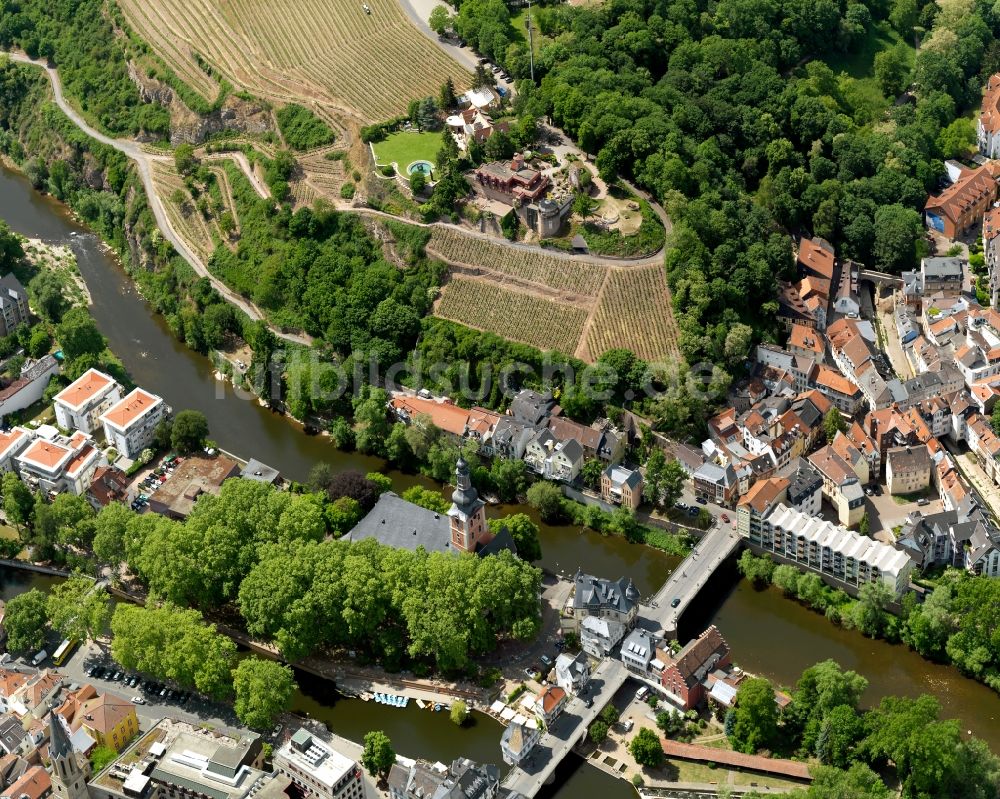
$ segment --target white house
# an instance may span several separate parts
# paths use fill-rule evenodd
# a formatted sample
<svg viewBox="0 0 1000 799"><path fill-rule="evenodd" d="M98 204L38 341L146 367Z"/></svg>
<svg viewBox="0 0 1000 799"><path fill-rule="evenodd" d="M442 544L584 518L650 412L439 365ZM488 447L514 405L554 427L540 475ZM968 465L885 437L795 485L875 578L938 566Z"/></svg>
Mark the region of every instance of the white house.
<svg viewBox="0 0 1000 799"><path fill-rule="evenodd" d="M145 449L152 445L157 427L170 410L161 398L137 387L123 399L112 406L100 417L107 442L127 458L134 459Z"/></svg>
<svg viewBox="0 0 1000 799"><path fill-rule="evenodd" d="M43 425L37 429L38 437L15 458L17 469L25 483L31 488L54 493L70 492L77 495L83 495L89 487L100 460L100 453L85 433L77 430L72 437L63 436L51 425Z"/></svg>
<svg viewBox="0 0 1000 799"><path fill-rule="evenodd" d="M54 407L58 426L65 430L80 430L89 434L94 432L97 428L102 414L121 399L121 388L110 376L95 369L91 369L54 397Z"/></svg>
<svg viewBox="0 0 1000 799"><path fill-rule="evenodd" d="M591 673L589 660L583 651L574 656L564 652L557 657L555 664L557 685L570 694L577 695L583 691L589 682Z"/></svg>
<svg viewBox="0 0 1000 799"><path fill-rule="evenodd" d="M47 355L37 361L24 363L19 376L0 391L0 419L8 414L25 409L42 399L44 392L48 385L51 377L59 372L60 367L56 359L51 355Z"/></svg>
<svg viewBox="0 0 1000 799"><path fill-rule="evenodd" d="M22 427L15 427L7 432L0 432L0 473L10 471L15 467L14 458L34 439L34 432Z"/></svg>
<svg viewBox="0 0 1000 799"><path fill-rule="evenodd" d="M504 731L501 738L501 748L504 761L510 765L517 766L528 757L540 739L540 732L533 723L522 723L512 722Z"/></svg>

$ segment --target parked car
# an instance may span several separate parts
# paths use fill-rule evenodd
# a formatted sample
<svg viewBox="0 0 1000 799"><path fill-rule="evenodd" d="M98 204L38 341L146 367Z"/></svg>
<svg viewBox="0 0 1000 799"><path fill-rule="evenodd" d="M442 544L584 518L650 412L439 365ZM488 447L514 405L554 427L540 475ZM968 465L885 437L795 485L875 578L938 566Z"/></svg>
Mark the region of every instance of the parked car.
<svg viewBox="0 0 1000 799"><path fill-rule="evenodd" d="M675 503L675 508L682 511L687 510L688 506L685 502L680 501Z"/></svg>
<svg viewBox="0 0 1000 799"><path fill-rule="evenodd" d="M705 498L701 497L696 497L696 502L702 505L707 505L707 501Z"/></svg>
<svg viewBox="0 0 1000 799"><path fill-rule="evenodd" d="M930 500L926 498L921 498L917 500L916 504L919 506L925 506L929 504Z"/></svg>
<svg viewBox="0 0 1000 799"><path fill-rule="evenodd" d="M671 608L677 608L679 605L681 601L680 597L674 597L671 601L670 606L671 604Z"/></svg>
<svg viewBox="0 0 1000 799"><path fill-rule="evenodd" d="M730 522L730 517L725 513L724 512L721 516L722 521L727 523Z"/></svg>
<svg viewBox="0 0 1000 799"><path fill-rule="evenodd" d="M552 666L552 660L547 656L543 654L540 657L541 662L546 666Z"/></svg>
<svg viewBox="0 0 1000 799"><path fill-rule="evenodd" d="M140 696L133 696L130 701L135 704L141 705L145 704L145 699Z"/></svg>
<svg viewBox="0 0 1000 799"><path fill-rule="evenodd" d="M115 671L111 677L109 679L113 681L119 681L121 677L121 672L117 671Z"/></svg>
<svg viewBox="0 0 1000 799"><path fill-rule="evenodd" d="M693 517L698 515L700 510L696 507L692 506L688 508L688 515Z"/></svg>

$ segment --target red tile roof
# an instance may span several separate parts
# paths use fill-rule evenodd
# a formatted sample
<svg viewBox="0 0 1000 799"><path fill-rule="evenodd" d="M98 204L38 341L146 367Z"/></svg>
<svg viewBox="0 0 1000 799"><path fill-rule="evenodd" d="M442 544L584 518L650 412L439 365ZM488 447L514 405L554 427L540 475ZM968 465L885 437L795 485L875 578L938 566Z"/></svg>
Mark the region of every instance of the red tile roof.
<svg viewBox="0 0 1000 799"><path fill-rule="evenodd" d="M114 381L110 377L94 369L90 369L66 388L56 395L55 399L75 409L80 407Z"/></svg>
<svg viewBox="0 0 1000 799"><path fill-rule="evenodd" d="M812 780L808 765L801 762L740 753L713 747L684 743L665 739L661 742L666 756L689 760L702 761L775 774L802 780Z"/></svg>
<svg viewBox="0 0 1000 799"><path fill-rule="evenodd" d="M423 399L418 397L404 396L398 396L391 400L392 407L397 411L404 410L412 422L418 415L425 415L429 416L433 424L440 429L458 436L464 436L470 412L451 403Z"/></svg>
<svg viewBox="0 0 1000 799"><path fill-rule="evenodd" d="M739 505L749 507L758 513L763 513L790 484L789 480L782 478L772 478L764 480L760 480L753 485L745 496L740 500Z"/></svg>
<svg viewBox="0 0 1000 799"><path fill-rule="evenodd" d="M937 196L929 197L925 205L925 210L938 210L956 223L965 209L985 195L995 195L997 190L996 181L990 170L983 166L960 178Z"/></svg>
<svg viewBox="0 0 1000 799"><path fill-rule="evenodd" d="M12 799L40 799L51 792L52 783L48 772L40 766L34 766L1 793L0 796Z"/></svg>
<svg viewBox="0 0 1000 799"><path fill-rule="evenodd" d="M65 459L72 454L72 450L59 444L42 439L38 439L32 444L27 449L20 457L23 460L50 470L56 467Z"/></svg>
<svg viewBox="0 0 1000 799"><path fill-rule="evenodd" d="M981 106L980 122L987 133L994 133L1000 130L1000 73L989 76Z"/></svg>
<svg viewBox="0 0 1000 799"><path fill-rule="evenodd" d="M121 430L126 430L137 419L154 408L163 401L160 398L137 387L128 395L109 409L101 418Z"/></svg>
<svg viewBox="0 0 1000 799"><path fill-rule="evenodd" d="M808 239L803 237L799 243L798 262L828 280L833 280L834 264L834 254L832 246L820 238Z"/></svg>

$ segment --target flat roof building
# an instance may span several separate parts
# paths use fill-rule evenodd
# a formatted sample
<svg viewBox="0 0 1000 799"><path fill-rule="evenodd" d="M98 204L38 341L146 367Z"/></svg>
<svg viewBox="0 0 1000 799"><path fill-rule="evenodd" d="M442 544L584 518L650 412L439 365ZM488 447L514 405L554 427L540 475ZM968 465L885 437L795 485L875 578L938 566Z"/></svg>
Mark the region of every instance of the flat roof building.
<svg viewBox="0 0 1000 799"><path fill-rule="evenodd" d="M185 459L176 469L173 475L152 494L149 501L150 510L172 518L183 520L190 514L198 497L205 493L218 494L224 481L240 474L240 467L237 462L223 455L211 457L203 455L193 455Z"/></svg>
<svg viewBox="0 0 1000 799"><path fill-rule="evenodd" d="M306 795L323 799L365 799L365 788L360 767L354 760L337 751L331 741L325 740L308 730L301 728L275 752L273 761L275 769L292 780Z"/></svg>

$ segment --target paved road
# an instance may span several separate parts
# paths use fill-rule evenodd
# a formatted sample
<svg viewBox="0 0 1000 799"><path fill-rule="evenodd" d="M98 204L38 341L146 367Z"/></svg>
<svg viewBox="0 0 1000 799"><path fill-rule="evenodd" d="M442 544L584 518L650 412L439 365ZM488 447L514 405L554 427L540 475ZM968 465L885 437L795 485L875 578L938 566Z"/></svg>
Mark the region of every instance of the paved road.
<svg viewBox="0 0 1000 799"><path fill-rule="evenodd" d="M520 767L512 768L502 783L526 797L533 797L551 776L558 765L582 738L591 724L629 677L629 673L620 661L606 657L593 673L587 694L592 700L592 705L588 709L582 697L572 697L561 714L543 735L527 761Z"/></svg>
<svg viewBox="0 0 1000 799"><path fill-rule="evenodd" d="M264 320L264 315L253 303L232 290L212 274L198 256L175 231L168 217L152 180L152 162L163 158L144 153L139 144L133 141L111 138L92 128L64 98L60 80L56 69L48 66L45 62L31 59L21 53L8 53L12 60L42 68L50 79L56 104L71 121L90 137L121 152L135 161L157 224L164 236L181 256L189 263L198 275L208 278L216 290L228 301L239 308L253 320ZM309 336L285 333L276 328L271 328L276 336L287 341L308 346L312 340Z"/></svg>
<svg viewBox="0 0 1000 799"><path fill-rule="evenodd" d="M735 551L740 542L737 532L728 525L722 524L714 527L702 537L690 554L674 571L649 603L641 607L637 625L655 634L668 638L676 637L680 617L718 567ZM681 599L677 607L670 607L675 598Z"/></svg>
<svg viewBox="0 0 1000 799"><path fill-rule="evenodd" d="M125 698L141 696L146 700L145 704L135 706L143 729L147 729L158 719L169 716L197 724L210 724L216 727L224 727L242 734L246 730L236 717L232 707L196 696L184 704L163 698L155 697L139 688L130 688L123 680L115 681L107 679L102 680L86 676L87 669L98 666L118 668L106 649L94 643L79 646L68 661L54 669L64 674L73 682L80 684L89 683L102 692L109 691Z"/></svg>

